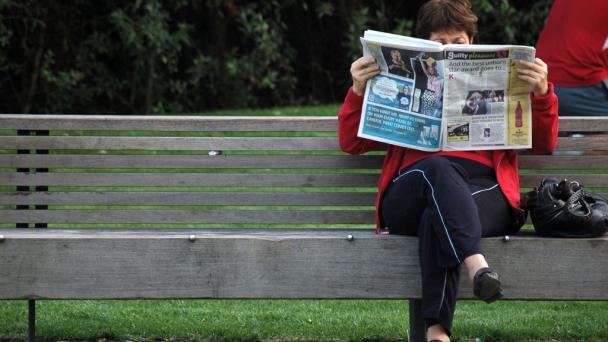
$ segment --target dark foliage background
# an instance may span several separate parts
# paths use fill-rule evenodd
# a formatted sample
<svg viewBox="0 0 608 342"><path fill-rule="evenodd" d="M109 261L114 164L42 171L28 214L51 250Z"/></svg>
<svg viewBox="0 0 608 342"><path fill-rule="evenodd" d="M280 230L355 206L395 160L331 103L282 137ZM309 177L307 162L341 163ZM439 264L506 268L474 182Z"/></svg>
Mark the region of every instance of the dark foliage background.
<svg viewBox="0 0 608 342"><path fill-rule="evenodd" d="M0 0L0 112L9 113L182 113L217 109L327 103L340 102L350 82L349 66L360 53L358 38L366 28L413 35L415 15L423 0L399 1L369 1L270 0L266 1L220 0L193 1L179 0L107 0L103 1L69 0L42 1L32 0ZM472 0L474 8L480 19L479 43L512 43L533 45L548 13L550 1L496 0Z"/></svg>

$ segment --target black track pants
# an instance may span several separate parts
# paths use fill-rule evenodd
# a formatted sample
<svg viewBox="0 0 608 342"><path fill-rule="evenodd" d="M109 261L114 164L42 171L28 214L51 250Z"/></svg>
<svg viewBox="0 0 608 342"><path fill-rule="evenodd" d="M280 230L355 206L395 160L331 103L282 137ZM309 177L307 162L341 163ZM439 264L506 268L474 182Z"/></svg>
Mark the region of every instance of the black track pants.
<svg viewBox="0 0 608 342"><path fill-rule="evenodd" d="M482 253L479 238L513 233L513 212L497 183L493 169L479 163L462 158L437 156L424 159L401 171L396 176L383 197L380 214L383 226L388 228L391 234L415 235L419 237L419 254L422 278L422 313L427 326L439 323L450 335L458 289L460 270L460 265L466 257Z"/></svg>

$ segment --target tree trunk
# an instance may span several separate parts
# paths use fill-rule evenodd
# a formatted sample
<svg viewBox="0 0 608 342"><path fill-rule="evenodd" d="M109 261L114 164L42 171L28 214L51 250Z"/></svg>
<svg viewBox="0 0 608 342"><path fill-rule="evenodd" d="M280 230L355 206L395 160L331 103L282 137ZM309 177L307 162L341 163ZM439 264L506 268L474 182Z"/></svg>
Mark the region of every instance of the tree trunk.
<svg viewBox="0 0 608 342"><path fill-rule="evenodd" d="M22 104L21 113L26 114L30 113L32 105L32 101L36 93L38 81L41 70L42 58L44 51L44 46L46 33L46 29L41 32L38 38L38 40L30 77L27 87L26 95Z"/></svg>
<svg viewBox="0 0 608 342"><path fill-rule="evenodd" d="M149 56L147 66L148 66L147 75L147 81L146 88L145 101L143 111L145 114L149 114L151 111L153 98L152 98L154 90L154 82L156 78L155 75L155 69L156 53L150 53Z"/></svg>

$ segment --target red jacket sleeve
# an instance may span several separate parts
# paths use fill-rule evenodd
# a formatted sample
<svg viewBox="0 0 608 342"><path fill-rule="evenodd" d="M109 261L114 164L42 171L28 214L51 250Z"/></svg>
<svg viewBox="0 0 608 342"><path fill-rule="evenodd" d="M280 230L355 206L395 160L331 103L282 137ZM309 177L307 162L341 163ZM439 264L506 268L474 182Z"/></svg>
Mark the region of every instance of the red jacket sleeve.
<svg viewBox="0 0 608 342"><path fill-rule="evenodd" d="M558 99L554 92L553 84L549 82L549 91L547 95L537 97L532 94L532 148L529 153L536 154L545 154L551 152L556 149L558 132Z"/></svg>
<svg viewBox="0 0 608 342"><path fill-rule="evenodd" d="M357 134L361 116L361 111L363 102L363 98L354 93L351 87L346 96L343 104L340 108L338 116L338 130L339 144L342 151L355 155L364 153L372 150L376 150L384 148L385 144L371 140L358 137Z"/></svg>

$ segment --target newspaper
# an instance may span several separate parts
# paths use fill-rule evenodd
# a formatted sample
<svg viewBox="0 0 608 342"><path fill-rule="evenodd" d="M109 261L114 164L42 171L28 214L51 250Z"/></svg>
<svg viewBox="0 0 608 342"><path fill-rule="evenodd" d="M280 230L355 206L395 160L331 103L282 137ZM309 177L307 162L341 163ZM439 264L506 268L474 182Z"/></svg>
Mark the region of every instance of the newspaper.
<svg viewBox="0 0 608 342"><path fill-rule="evenodd" d="M534 47L510 45L464 45L452 44L444 45L432 41L368 30L361 39L364 56L375 56L381 72L367 83L358 135L365 138L424 151L518 149L530 148L532 143L530 90L528 83L517 78L515 60L533 60L535 55Z"/></svg>

